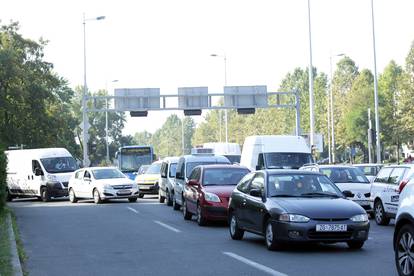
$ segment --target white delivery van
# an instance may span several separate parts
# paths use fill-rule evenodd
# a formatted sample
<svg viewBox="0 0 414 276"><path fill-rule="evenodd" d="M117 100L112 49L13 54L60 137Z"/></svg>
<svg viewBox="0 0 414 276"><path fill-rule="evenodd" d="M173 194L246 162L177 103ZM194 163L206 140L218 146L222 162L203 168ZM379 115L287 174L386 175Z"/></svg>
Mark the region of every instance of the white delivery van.
<svg viewBox="0 0 414 276"><path fill-rule="evenodd" d="M8 160L7 171L7 190L8 194L7 199L11 200L16 197L38 197L44 201L48 201L53 197L62 197L68 195L68 182L72 174L78 167L76 161L66 149L62 148L44 148L40 149L14 150L5 151Z"/></svg>
<svg viewBox="0 0 414 276"><path fill-rule="evenodd" d="M237 143L214 142L209 142L211 143L205 143L203 144L203 148L209 148L213 149L215 155L221 155L226 157L232 163L240 163L241 153L240 145Z"/></svg>
<svg viewBox="0 0 414 276"><path fill-rule="evenodd" d="M311 153L311 150L303 137L299 136L275 135L265 135L263 136L252 136L246 137L242 151L240 165L244 166L252 170L269 169L298 169L305 164L314 163Z"/></svg>

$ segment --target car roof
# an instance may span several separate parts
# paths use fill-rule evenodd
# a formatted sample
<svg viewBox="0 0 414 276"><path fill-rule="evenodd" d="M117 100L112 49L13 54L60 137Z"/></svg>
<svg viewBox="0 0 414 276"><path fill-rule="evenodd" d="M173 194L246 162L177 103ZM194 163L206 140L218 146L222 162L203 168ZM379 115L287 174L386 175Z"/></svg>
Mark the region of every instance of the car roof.
<svg viewBox="0 0 414 276"><path fill-rule="evenodd" d="M208 169L244 169L250 171L247 167L242 166L233 164L210 164L208 165L202 165L196 166L205 169L203 170Z"/></svg>
<svg viewBox="0 0 414 276"><path fill-rule="evenodd" d="M166 157L161 161L173 163L177 163L179 159L179 157L175 156L173 157Z"/></svg>
<svg viewBox="0 0 414 276"><path fill-rule="evenodd" d="M217 155L206 155L200 154L198 155L184 155L179 159L184 158L186 162L199 162L210 161L223 162L230 163L230 162L226 157Z"/></svg>
<svg viewBox="0 0 414 276"><path fill-rule="evenodd" d="M392 168L401 167L408 167L412 169L413 167L414 169L414 164L412 163L404 163L402 164L392 164L385 166L384 167L384 168L388 168L388 167Z"/></svg>
<svg viewBox="0 0 414 276"><path fill-rule="evenodd" d="M322 168L348 168L355 169L355 166L351 165L340 164L336 165L317 165L317 167Z"/></svg>
<svg viewBox="0 0 414 276"><path fill-rule="evenodd" d="M356 167L361 166L368 166L366 167L370 166L374 167L379 166L384 166L384 164L376 163L361 163L357 164L353 164L353 166L358 166Z"/></svg>
<svg viewBox="0 0 414 276"><path fill-rule="evenodd" d="M319 172L302 170L286 169L266 169L264 170L260 170L256 172L264 172L268 174L275 175L284 175L288 174L307 175L325 175Z"/></svg>

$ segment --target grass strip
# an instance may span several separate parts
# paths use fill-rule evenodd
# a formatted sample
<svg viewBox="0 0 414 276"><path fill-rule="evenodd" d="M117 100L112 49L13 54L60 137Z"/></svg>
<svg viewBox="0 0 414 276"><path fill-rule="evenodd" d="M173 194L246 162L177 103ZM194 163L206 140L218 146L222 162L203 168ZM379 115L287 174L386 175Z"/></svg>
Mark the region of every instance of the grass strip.
<svg viewBox="0 0 414 276"><path fill-rule="evenodd" d="M20 261L22 267L22 271L24 276L28 276L29 274L27 270L25 265L27 258L27 256L24 249L22 241L20 237L20 233L17 225L16 218L13 212L9 212L11 213L11 217L14 234L15 236L17 249Z"/></svg>
<svg viewBox="0 0 414 276"><path fill-rule="evenodd" d="M6 219L9 212L9 210L5 208L4 208L0 210L0 275L5 276L13 275L13 269L11 261L11 249L9 239L9 234L7 221Z"/></svg>

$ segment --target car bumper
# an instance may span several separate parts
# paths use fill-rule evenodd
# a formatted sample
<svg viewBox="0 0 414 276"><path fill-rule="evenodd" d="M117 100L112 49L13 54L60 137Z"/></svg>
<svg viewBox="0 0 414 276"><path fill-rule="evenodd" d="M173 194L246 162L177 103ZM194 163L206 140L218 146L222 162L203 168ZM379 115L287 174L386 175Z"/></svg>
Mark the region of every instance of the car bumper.
<svg viewBox="0 0 414 276"><path fill-rule="evenodd" d="M59 182L48 182L47 185L47 190L50 196L53 197L64 197L68 196L68 188L63 186L64 185Z"/></svg>
<svg viewBox="0 0 414 276"><path fill-rule="evenodd" d="M227 206L221 204L219 205L206 205L202 206L202 211L205 218L209 220L220 221L227 221L228 219L228 210Z"/></svg>
<svg viewBox="0 0 414 276"><path fill-rule="evenodd" d="M140 193L138 189L130 189L130 191L128 193L124 192L117 191L117 190L112 189L110 190L104 190L100 192L101 198L104 199L114 199L131 198L138 197L139 192Z"/></svg>
<svg viewBox="0 0 414 276"><path fill-rule="evenodd" d="M158 194L159 189L159 185L157 184L138 184L139 189L139 193L142 194Z"/></svg>
<svg viewBox="0 0 414 276"><path fill-rule="evenodd" d="M272 221L275 236L281 241L298 242L336 242L359 241L364 241L368 239L369 229L370 227L369 222L357 223L346 221L348 222L340 221L336 222L318 221L310 221L306 223L290 223L286 222ZM316 232L316 224L347 224L347 231L343 232Z"/></svg>

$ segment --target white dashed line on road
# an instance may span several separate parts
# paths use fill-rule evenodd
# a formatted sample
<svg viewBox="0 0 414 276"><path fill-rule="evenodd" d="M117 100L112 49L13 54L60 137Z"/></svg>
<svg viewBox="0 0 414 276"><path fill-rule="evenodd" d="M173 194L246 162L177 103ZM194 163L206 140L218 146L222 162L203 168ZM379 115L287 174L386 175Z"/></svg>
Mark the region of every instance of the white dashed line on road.
<svg viewBox="0 0 414 276"><path fill-rule="evenodd" d="M139 211L133 208L129 207L126 208L137 214L139 214Z"/></svg>
<svg viewBox="0 0 414 276"><path fill-rule="evenodd" d="M179 233L182 231L178 229L166 224L156 220L154 220L154 224L155 223L168 229L174 232Z"/></svg>
<svg viewBox="0 0 414 276"><path fill-rule="evenodd" d="M223 254L235 259L241 262L253 267L266 273L270 275L279 276L287 276L287 274L282 273L272 269L268 267L250 260L246 258L231 252L222 252Z"/></svg>

